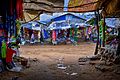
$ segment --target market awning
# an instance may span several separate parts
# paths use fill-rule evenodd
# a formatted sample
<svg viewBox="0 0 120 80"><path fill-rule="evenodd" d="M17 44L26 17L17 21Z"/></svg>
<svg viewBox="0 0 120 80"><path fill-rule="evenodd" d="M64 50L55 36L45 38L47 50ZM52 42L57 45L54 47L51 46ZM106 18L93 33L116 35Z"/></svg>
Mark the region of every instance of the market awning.
<svg viewBox="0 0 120 80"><path fill-rule="evenodd" d="M70 0L68 6L68 8L69 6L68 11L75 12L86 12L95 11L96 9L96 7L98 0Z"/></svg>

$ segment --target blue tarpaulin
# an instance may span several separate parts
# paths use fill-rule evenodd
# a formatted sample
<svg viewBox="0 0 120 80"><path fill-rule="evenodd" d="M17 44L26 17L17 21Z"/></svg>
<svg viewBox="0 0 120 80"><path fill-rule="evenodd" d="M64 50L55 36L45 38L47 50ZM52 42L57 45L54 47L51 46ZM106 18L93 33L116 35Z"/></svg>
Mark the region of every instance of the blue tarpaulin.
<svg viewBox="0 0 120 80"><path fill-rule="evenodd" d="M77 15L70 13L65 13L67 14L62 14L58 16L53 16L51 20L52 20L52 22L47 29L51 30L56 29L67 29L72 27L69 25L74 24L75 25L75 23L84 23L86 20L82 18ZM74 27L75 27L76 26L74 26Z"/></svg>
<svg viewBox="0 0 120 80"><path fill-rule="evenodd" d="M22 27L34 30L41 30L40 24L37 22L32 22L34 21L24 24L21 25Z"/></svg>
<svg viewBox="0 0 120 80"><path fill-rule="evenodd" d="M77 19L85 21L85 19L80 17L80 16L70 13L65 13L67 14L62 14L58 16L54 16L52 17L52 21L56 21L69 20Z"/></svg>
<svg viewBox="0 0 120 80"><path fill-rule="evenodd" d="M106 18L105 21L107 26L113 28L119 27L120 23L119 19L117 18Z"/></svg>
<svg viewBox="0 0 120 80"><path fill-rule="evenodd" d="M52 30L57 29L55 30L60 29L67 29L72 27L69 25L70 24L65 21L57 21L59 22L54 22L48 26L50 27L46 28L49 30Z"/></svg>

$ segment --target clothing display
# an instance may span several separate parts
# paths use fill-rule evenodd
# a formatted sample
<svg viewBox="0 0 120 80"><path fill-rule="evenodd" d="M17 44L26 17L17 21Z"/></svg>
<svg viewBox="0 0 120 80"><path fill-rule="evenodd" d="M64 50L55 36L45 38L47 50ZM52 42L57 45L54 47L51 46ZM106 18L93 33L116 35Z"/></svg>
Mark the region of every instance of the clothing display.
<svg viewBox="0 0 120 80"><path fill-rule="evenodd" d="M0 0L0 60L2 61L3 65L4 68L7 69L6 66L7 66L6 62L9 63L7 62L12 62L12 56L14 52L12 49L10 49L13 44L16 45L17 45L16 43L16 39L18 35L20 32L20 26L19 19L20 21L23 17L23 0ZM11 39L10 39L12 35L13 36L15 37ZM11 44L8 46L7 43ZM10 47L8 50L7 47Z"/></svg>

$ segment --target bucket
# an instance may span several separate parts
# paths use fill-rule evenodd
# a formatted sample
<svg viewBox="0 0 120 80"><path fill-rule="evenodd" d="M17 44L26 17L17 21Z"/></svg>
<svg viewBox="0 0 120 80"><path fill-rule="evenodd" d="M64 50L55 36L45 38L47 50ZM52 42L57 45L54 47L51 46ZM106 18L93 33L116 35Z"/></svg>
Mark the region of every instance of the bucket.
<svg viewBox="0 0 120 80"><path fill-rule="evenodd" d="M23 66L27 66L28 62L28 60L26 59L22 59L21 62L22 67Z"/></svg>

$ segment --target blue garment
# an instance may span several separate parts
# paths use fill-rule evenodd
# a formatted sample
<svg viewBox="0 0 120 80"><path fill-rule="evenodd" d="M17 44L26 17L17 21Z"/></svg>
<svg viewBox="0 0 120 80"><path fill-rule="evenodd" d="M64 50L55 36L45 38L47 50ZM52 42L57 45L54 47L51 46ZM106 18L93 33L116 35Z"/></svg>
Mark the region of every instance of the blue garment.
<svg viewBox="0 0 120 80"><path fill-rule="evenodd" d="M48 39L49 37L48 36L48 32L45 30L43 30L44 39Z"/></svg>

